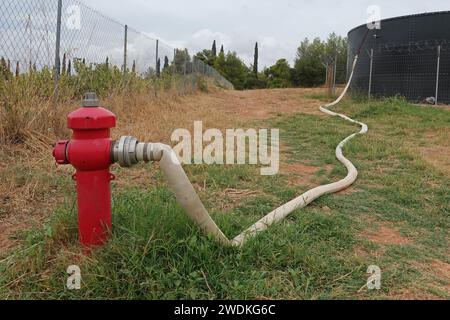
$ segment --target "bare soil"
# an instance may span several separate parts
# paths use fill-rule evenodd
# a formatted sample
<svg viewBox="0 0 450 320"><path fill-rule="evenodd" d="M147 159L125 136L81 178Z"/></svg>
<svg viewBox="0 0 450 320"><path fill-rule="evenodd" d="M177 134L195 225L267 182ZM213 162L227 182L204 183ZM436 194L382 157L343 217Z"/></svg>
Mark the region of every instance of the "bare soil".
<svg viewBox="0 0 450 320"><path fill-rule="evenodd" d="M384 222L377 222L377 231L368 231L362 234L361 236L377 244L384 245L406 245L412 243L412 239L407 238L401 235L399 231L392 223Z"/></svg>

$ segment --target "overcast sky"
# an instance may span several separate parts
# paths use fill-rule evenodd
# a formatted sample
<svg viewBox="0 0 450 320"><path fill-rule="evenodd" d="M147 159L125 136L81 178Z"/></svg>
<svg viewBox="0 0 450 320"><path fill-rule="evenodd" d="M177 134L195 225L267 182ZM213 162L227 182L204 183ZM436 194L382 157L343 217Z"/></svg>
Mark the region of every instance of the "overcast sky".
<svg viewBox="0 0 450 320"><path fill-rule="evenodd" d="M194 52L206 48L210 48L214 39L218 40L218 48L223 43L226 51L236 51L247 64L252 63L255 40L260 43L260 66L272 65L278 58L287 58L291 63L294 59L297 47L302 39L318 37L325 38L332 31L345 36L350 29L367 22L368 17L367 8L372 5L380 6L382 18L388 18L402 15L446 10L450 10L450 0L375 0L371 1L363 0L215 0L125 0L90 0L86 3L118 21L163 40L175 46L186 47Z"/></svg>

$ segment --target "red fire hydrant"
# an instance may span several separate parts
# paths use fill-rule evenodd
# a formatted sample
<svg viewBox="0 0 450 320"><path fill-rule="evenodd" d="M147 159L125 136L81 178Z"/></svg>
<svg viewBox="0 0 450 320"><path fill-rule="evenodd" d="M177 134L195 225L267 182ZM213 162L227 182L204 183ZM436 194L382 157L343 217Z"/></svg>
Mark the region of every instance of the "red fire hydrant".
<svg viewBox="0 0 450 320"><path fill-rule="evenodd" d="M72 129L73 135L71 141L61 141L57 143L53 151L53 155L59 165L70 164L77 170L73 177L77 185L78 218L79 228L79 240L84 246L91 247L104 244L111 228L111 200L110 183L114 176L110 171L110 167L114 161L111 154L112 140L110 136L110 129L116 126L116 118L113 113L101 107L95 93L90 93L85 96L83 107L68 115L68 128Z"/></svg>

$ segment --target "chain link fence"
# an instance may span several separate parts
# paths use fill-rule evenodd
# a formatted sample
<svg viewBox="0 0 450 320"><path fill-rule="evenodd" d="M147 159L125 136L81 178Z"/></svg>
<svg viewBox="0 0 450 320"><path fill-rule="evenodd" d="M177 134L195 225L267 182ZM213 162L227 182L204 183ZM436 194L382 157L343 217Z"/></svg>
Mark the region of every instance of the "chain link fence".
<svg viewBox="0 0 450 320"><path fill-rule="evenodd" d="M118 22L91 8L79 0L32 0L28 1L2 0L0 15L0 57L2 61L2 68L17 76L24 73L48 69L52 71L55 79L56 90L62 73L70 76L77 74L80 64L93 67L103 65L122 73L125 78L128 73L133 73L142 78L157 79L162 76L180 79L182 84L180 90L186 90L186 86L195 85L199 74L209 78L224 88L233 89L233 85L212 67L201 61L192 57L186 49L176 49L161 41Z"/></svg>
<svg viewBox="0 0 450 320"><path fill-rule="evenodd" d="M383 44L375 45L361 52L360 59L356 68L351 88L354 94L363 95L369 97L379 97L402 96L413 102L433 104L443 103L450 104L450 42L444 41L422 41L405 44ZM354 53L350 52L349 61L353 59ZM347 72L350 73L351 66L349 62Z"/></svg>
<svg viewBox="0 0 450 320"><path fill-rule="evenodd" d="M327 90L329 95L336 95L338 91L337 92L338 87L341 87L346 84L346 79L347 67L345 58L338 52L335 53L337 54L329 56L326 58L321 58L321 62L325 72L325 83L324 85Z"/></svg>

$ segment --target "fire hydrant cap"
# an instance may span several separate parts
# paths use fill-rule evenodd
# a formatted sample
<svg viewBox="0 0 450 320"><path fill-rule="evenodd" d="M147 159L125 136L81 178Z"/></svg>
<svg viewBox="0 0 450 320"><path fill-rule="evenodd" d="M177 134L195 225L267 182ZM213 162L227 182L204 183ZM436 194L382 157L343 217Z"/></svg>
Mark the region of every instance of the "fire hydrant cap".
<svg viewBox="0 0 450 320"><path fill-rule="evenodd" d="M98 98L96 94L97 93L91 92L90 93L86 93L85 95L82 103L83 107L98 107L100 106Z"/></svg>
<svg viewBox="0 0 450 320"><path fill-rule="evenodd" d="M68 119L68 128L76 130L87 130L104 129L111 128L115 127L116 123L116 116L110 111L101 107L93 107L89 108L81 108L69 114Z"/></svg>

